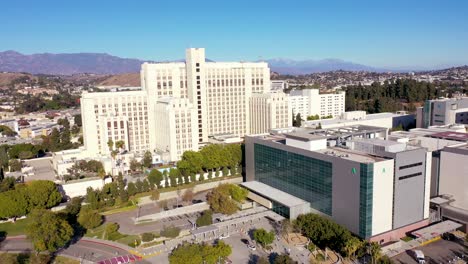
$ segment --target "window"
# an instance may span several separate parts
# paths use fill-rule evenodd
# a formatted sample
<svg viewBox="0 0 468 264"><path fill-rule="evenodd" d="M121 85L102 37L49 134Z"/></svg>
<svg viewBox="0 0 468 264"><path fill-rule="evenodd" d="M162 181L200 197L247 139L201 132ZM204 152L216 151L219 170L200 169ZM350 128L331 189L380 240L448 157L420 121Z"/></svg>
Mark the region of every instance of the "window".
<svg viewBox="0 0 468 264"><path fill-rule="evenodd" d="M417 172L419 173L415 173L399 177L399 180L402 180L418 176L422 175L422 172Z"/></svg>
<svg viewBox="0 0 468 264"><path fill-rule="evenodd" d="M414 167L421 166L422 164L422 162L418 162L418 163L411 164L402 166L399 167L400 170L406 169Z"/></svg>

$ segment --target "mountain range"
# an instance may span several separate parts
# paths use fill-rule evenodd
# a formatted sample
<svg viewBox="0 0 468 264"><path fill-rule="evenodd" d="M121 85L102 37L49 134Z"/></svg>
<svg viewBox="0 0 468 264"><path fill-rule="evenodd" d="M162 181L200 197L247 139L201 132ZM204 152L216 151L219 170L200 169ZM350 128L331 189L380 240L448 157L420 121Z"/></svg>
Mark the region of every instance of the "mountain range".
<svg viewBox="0 0 468 264"><path fill-rule="evenodd" d="M135 73L139 72L141 65L146 60L122 58L104 53L63 53L59 54L45 53L27 55L14 51L8 51L0 52L0 72L24 72L36 74L69 75L83 73L108 74ZM389 71L389 69L381 69L338 59L308 60L296 60L277 58L264 61L269 63L270 69L281 74L290 74L295 75L338 70L357 71ZM399 69L393 71L408 71Z"/></svg>

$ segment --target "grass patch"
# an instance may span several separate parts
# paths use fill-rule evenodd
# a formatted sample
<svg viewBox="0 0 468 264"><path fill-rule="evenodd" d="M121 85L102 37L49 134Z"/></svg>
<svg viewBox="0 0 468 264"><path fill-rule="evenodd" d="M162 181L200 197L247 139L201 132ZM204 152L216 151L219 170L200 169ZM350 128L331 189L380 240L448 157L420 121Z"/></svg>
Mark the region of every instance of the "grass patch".
<svg viewBox="0 0 468 264"><path fill-rule="evenodd" d="M54 263L57 264L80 264L80 261L79 261L62 256L57 256Z"/></svg>
<svg viewBox="0 0 468 264"><path fill-rule="evenodd" d="M156 241L147 243L141 245L141 247L146 248L147 248L158 245L163 243L163 241Z"/></svg>
<svg viewBox="0 0 468 264"><path fill-rule="evenodd" d="M26 219L21 219L16 221L16 223L11 222L3 223L0 224L0 232L5 232L7 236L13 236L24 235L26 227L30 222L29 218L24 218Z"/></svg>
<svg viewBox="0 0 468 264"><path fill-rule="evenodd" d="M124 236L114 241L116 242L127 245L134 248L142 243L139 235L124 235ZM136 242L136 246L135 245L135 240Z"/></svg>
<svg viewBox="0 0 468 264"><path fill-rule="evenodd" d="M93 238L104 239L105 227L105 225L102 225L98 227L93 229L88 229L86 233L85 232L85 237L89 237Z"/></svg>
<svg viewBox="0 0 468 264"><path fill-rule="evenodd" d="M119 213L131 211L136 209L137 207L137 205L130 205L132 206L120 207L122 208L117 208L102 212L101 214L104 215L109 215Z"/></svg>
<svg viewBox="0 0 468 264"><path fill-rule="evenodd" d="M406 236L400 239L406 242L412 241L414 239L412 237Z"/></svg>

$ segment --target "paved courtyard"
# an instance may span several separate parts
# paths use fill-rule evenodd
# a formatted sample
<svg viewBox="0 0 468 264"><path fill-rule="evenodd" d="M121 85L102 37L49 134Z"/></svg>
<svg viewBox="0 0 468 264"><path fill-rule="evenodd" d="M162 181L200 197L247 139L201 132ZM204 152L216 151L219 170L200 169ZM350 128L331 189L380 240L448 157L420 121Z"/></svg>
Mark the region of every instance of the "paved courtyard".
<svg viewBox="0 0 468 264"><path fill-rule="evenodd" d="M424 246L415 249L421 250L424 254L426 258L426 264L432 264L449 263L457 256L468 255L468 249L460 244L452 241L440 240ZM411 251L407 251L396 256L391 259L397 264L418 264L411 255ZM456 263L455 261L451 263Z"/></svg>
<svg viewBox="0 0 468 264"><path fill-rule="evenodd" d="M41 159L26 160L24 161L26 165L33 167L34 176L26 177L25 176L25 181L40 180L47 180L54 181L56 180L54 171L51 162L51 158L39 158Z"/></svg>

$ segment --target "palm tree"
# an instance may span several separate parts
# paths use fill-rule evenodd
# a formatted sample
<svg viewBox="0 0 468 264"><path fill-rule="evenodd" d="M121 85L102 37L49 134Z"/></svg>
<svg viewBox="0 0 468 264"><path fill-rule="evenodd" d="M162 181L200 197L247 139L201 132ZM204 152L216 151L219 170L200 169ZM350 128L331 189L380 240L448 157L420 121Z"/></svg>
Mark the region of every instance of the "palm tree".
<svg viewBox="0 0 468 264"><path fill-rule="evenodd" d="M125 143L124 141L120 140L116 142L115 141L115 145L117 149L124 149Z"/></svg>
<svg viewBox="0 0 468 264"><path fill-rule="evenodd" d="M380 259L381 255L381 248L379 244L375 242L371 242L368 246L369 254L370 254L372 258L372 262L373 264L377 263L378 259Z"/></svg>
<svg viewBox="0 0 468 264"><path fill-rule="evenodd" d="M114 150L113 149L114 143L112 139L109 139L107 143L108 146L110 151Z"/></svg>
<svg viewBox="0 0 468 264"><path fill-rule="evenodd" d="M345 249L348 258L349 257L354 257L355 252L361 247L362 243L359 239L355 237L352 237L346 241L344 250Z"/></svg>

